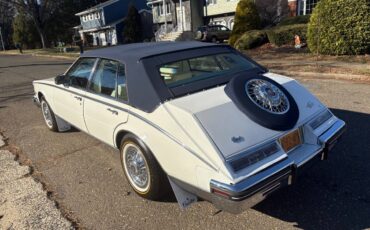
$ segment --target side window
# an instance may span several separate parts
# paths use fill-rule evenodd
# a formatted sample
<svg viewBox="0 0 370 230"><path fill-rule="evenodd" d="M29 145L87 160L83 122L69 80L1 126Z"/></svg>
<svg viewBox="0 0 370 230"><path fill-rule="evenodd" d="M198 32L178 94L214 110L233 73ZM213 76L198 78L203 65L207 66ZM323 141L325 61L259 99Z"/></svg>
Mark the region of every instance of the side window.
<svg viewBox="0 0 370 230"><path fill-rule="evenodd" d="M86 88L88 80L94 66L96 59L94 58L81 58L75 64L69 71L67 74L70 77L71 85L72 86L80 88Z"/></svg>
<svg viewBox="0 0 370 230"><path fill-rule="evenodd" d="M128 101L127 86L126 82L125 67L123 64L119 64L118 68L117 83L117 87L118 99L125 101Z"/></svg>
<svg viewBox="0 0 370 230"><path fill-rule="evenodd" d="M102 59L99 63L96 70L91 82L90 86L90 90L96 93L105 95L111 97L116 98L116 79L117 73L118 63L114 61Z"/></svg>

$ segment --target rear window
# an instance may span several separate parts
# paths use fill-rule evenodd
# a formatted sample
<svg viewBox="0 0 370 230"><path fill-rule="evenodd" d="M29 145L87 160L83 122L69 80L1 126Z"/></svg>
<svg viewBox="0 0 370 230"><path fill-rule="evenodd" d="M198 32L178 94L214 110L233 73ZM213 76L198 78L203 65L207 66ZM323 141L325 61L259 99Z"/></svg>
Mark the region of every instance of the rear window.
<svg viewBox="0 0 370 230"><path fill-rule="evenodd" d="M226 53L216 54L181 60L182 61L178 61L165 64L159 67L160 76L161 76L167 86L170 88L193 83L197 81L208 79L215 78L222 76L226 74L234 73L242 71L247 71L258 67L255 64L250 62L246 58L234 53L230 52Z"/></svg>

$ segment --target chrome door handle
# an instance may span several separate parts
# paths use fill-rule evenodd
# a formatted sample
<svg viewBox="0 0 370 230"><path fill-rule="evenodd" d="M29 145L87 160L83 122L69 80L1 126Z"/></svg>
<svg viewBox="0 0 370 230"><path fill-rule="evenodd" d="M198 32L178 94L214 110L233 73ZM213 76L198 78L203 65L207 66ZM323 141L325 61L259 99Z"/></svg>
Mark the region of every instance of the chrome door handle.
<svg viewBox="0 0 370 230"><path fill-rule="evenodd" d="M82 97L76 96L74 96L74 98L80 101L82 101Z"/></svg>
<svg viewBox="0 0 370 230"><path fill-rule="evenodd" d="M111 112L113 114L118 115L118 111L114 110L110 108L107 108L107 110Z"/></svg>

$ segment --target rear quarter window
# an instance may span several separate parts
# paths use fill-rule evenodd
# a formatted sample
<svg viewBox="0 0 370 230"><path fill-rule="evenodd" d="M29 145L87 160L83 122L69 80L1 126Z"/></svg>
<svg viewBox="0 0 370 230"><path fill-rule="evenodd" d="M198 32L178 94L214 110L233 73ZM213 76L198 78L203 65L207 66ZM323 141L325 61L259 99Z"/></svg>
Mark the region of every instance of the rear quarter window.
<svg viewBox="0 0 370 230"><path fill-rule="evenodd" d="M162 79L169 88L176 87L182 85L190 84L194 82L206 79L216 78L224 74L228 74L245 70L250 70L256 68L257 66L243 57L234 53L230 52L231 53L225 53L203 56L192 58L182 60L162 65L159 68L160 75Z"/></svg>

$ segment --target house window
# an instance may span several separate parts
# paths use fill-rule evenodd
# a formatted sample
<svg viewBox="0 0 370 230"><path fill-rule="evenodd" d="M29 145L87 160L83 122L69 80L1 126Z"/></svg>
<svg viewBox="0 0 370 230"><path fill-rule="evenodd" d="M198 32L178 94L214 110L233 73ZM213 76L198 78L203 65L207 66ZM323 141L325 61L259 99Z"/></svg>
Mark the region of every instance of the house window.
<svg viewBox="0 0 370 230"><path fill-rule="evenodd" d="M159 5L158 3L157 11L158 15L163 16L161 15L165 15L164 11L165 9L166 10L166 14L171 14L171 3L166 3L166 6L164 10L163 4L164 3L160 3Z"/></svg>
<svg viewBox="0 0 370 230"><path fill-rule="evenodd" d="M303 15L310 14L314 11L313 10L315 7L318 1L319 0L303 0L299 1L299 15Z"/></svg>
<svg viewBox="0 0 370 230"><path fill-rule="evenodd" d="M94 15L95 19L98 19L96 20L100 19L100 13L96 12Z"/></svg>

